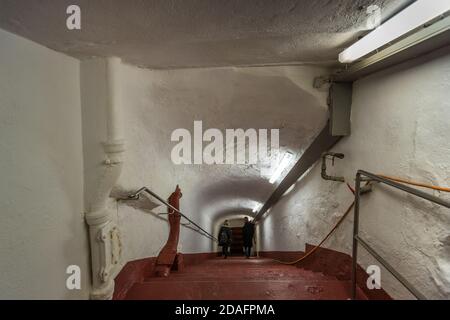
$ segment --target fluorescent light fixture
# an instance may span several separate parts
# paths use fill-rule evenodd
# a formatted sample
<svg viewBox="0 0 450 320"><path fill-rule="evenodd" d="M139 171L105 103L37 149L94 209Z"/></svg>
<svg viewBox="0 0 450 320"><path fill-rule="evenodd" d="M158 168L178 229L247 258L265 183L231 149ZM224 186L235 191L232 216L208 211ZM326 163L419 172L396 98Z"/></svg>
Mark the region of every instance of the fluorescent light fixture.
<svg viewBox="0 0 450 320"><path fill-rule="evenodd" d="M275 181L277 181L286 167L288 167L290 163L293 158L294 157L292 153L288 152L285 152L279 165L274 172L269 181L272 185Z"/></svg>
<svg viewBox="0 0 450 320"><path fill-rule="evenodd" d="M254 213L255 213L260 210L261 205L259 203L257 204L256 204L252 211Z"/></svg>
<svg viewBox="0 0 450 320"><path fill-rule="evenodd" d="M374 30L345 50L339 54L339 61L342 63L350 63L364 56L413 30L423 25L437 17L444 14L450 10L450 0L418 0L400 12L392 18Z"/></svg>

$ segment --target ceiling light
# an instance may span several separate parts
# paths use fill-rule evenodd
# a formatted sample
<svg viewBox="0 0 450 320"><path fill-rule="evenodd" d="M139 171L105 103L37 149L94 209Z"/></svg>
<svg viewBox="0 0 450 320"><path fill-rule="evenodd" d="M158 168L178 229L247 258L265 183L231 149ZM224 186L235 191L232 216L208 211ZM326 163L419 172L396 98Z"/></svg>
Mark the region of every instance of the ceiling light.
<svg viewBox="0 0 450 320"><path fill-rule="evenodd" d="M275 181L277 181L286 167L288 167L290 163L293 158L293 154L289 152L285 152L279 165L277 168L274 172L269 181L272 185Z"/></svg>
<svg viewBox="0 0 450 320"><path fill-rule="evenodd" d="M418 0L367 35L339 54L339 61L342 63L350 63L389 43L390 42L423 25L437 17L444 14L450 10L450 0Z"/></svg>

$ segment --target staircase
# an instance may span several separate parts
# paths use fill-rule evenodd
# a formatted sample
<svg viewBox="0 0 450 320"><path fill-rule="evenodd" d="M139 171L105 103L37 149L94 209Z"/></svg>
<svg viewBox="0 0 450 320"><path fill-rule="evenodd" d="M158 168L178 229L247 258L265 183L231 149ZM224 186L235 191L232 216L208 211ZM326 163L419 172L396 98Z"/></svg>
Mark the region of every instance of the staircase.
<svg viewBox="0 0 450 320"><path fill-rule="evenodd" d="M350 299L350 282L316 272L278 263L266 258L256 258L246 259L242 257L231 257L226 260L222 258L208 259L201 263L188 266L181 272L172 272L168 278L149 277L131 287L124 299L141 300L145 299L172 300L185 300L189 299L208 300L260 300L275 299L298 300L319 300L323 299L340 300ZM368 299L362 291L358 290L357 299Z"/></svg>

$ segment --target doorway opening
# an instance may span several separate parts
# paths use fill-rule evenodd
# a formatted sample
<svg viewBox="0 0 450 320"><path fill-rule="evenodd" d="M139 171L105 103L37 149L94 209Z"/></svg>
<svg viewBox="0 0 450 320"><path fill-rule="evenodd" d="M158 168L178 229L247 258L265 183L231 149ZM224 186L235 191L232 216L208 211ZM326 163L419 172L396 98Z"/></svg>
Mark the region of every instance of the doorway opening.
<svg viewBox="0 0 450 320"><path fill-rule="evenodd" d="M229 249L229 255L236 257L245 257L244 248L243 230L242 229L244 225L246 216L250 221L254 218L252 216L244 214L235 214L231 215L223 216L215 221L213 227L213 234L218 236L220 228L223 224L226 219L228 224L232 231L232 243ZM251 256L258 256L260 237L258 225L256 223L255 228L253 247L251 249ZM213 251L217 253L218 257L222 255L222 247L218 246L218 243L214 243Z"/></svg>

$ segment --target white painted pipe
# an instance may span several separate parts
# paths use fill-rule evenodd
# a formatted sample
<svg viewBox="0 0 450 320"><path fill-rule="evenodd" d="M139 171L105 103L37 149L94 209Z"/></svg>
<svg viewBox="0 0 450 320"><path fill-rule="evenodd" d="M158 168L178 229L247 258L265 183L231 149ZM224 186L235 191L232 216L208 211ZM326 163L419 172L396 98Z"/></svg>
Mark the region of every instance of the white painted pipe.
<svg viewBox="0 0 450 320"><path fill-rule="evenodd" d="M116 57L111 57L106 59L107 93L107 140L109 142L121 141L123 138L123 133L121 123L121 117L122 93L120 83L120 69L121 59Z"/></svg>
<svg viewBox="0 0 450 320"><path fill-rule="evenodd" d="M106 135L107 139L103 144L103 146L106 158L101 168L102 172L99 176L99 180L95 183L97 187L90 206L90 210L86 214L86 220L89 226L92 272L92 278L91 299L111 299L114 289L114 276L117 272L120 265L120 251L121 253L120 231L116 223L112 218L113 213L108 207L107 203L111 191L120 176L123 162L122 155L125 150L121 122L122 119L121 112L122 103L121 98L120 75L120 66L121 62L119 58L108 58L105 63L106 99L106 108L105 119L98 119L106 121Z"/></svg>

